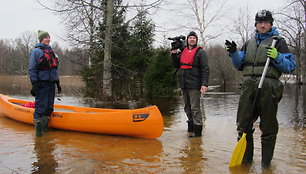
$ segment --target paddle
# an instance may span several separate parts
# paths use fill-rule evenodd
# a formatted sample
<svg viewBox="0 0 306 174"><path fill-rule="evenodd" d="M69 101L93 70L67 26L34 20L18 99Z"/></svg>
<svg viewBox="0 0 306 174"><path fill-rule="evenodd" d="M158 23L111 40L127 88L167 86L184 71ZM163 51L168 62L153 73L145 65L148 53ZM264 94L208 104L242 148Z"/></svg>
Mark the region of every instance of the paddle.
<svg viewBox="0 0 306 174"><path fill-rule="evenodd" d="M252 126L252 118L251 120L253 113L254 113L257 100L258 97L267 71L270 62L270 58L267 58L263 72L257 89L256 90L255 96L253 101L249 119L248 122L247 127L245 128L242 136L236 145L232 155L231 159L229 163L229 167L234 167L240 165L241 165L244 155L246 148L247 143L246 141L246 137L248 129L249 128ZM277 37L272 37L273 40L271 46L274 47L278 39Z"/></svg>

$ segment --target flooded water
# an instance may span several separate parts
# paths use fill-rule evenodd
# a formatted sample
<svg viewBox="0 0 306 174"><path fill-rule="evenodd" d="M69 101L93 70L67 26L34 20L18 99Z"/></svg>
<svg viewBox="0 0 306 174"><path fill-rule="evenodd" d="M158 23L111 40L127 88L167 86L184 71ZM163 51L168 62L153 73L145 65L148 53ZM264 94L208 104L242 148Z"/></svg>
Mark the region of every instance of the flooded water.
<svg viewBox="0 0 306 174"><path fill-rule="evenodd" d="M271 168L263 171L260 166L261 155L260 138L260 131L256 122L256 130L254 134L255 140L255 146L254 163L248 167L243 166L232 169L227 168L236 140L236 132L235 119L238 105L239 95L228 93L211 93L205 96L202 104L207 118L204 123L203 137L199 138L188 138L186 119L181 98L167 100L151 101L147 104L157 104L163 115L165 127L162 136L156 139L146 139L118 136L103 135L57 130L52 130L42 137L35 139L33 126L17 122L4 116L0 116L0 174L31 173L43 174L64 173L71 174L120 173L167 173L172 174L207 173L211 174L222 173L240 174L249 173L266 173L285 174L290 173L299 174L305 173L306 165L305 92L300 91L296 96L294 87L288 87L279 106L278 118L280 126L274 157ZM55 103L79 106L93 106L92 102L76 96L63 94ZM33 100L33 98L24 92L20 92L16 95L10 95L17 98ZM14 92L0 87L0 93L9 92Z"/></svg>

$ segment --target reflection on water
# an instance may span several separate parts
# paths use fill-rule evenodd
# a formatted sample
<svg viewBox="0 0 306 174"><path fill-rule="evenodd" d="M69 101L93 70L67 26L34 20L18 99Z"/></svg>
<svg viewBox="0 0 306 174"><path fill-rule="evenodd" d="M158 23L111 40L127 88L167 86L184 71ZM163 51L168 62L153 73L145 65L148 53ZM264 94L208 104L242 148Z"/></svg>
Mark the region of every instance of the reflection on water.
<svg viewBox="0 0 306 174"><path fill-rule="evenodd" d="M0 117L0 128L2 133L0 136L1 141L0 146L1 147L0 154L0 173L39 173L43 174L50 173L120 173L136 173L139 171L154 173L160 171L162 146L160 140L154 139L145 139L115 136L111 136L56 130L52 130L43 136L35 139L34 132L34 127L26 124L20 123L5 117Z"/></svg>
<svg viewBox="0 0 306 174"><path fill-rule="evenodd" d="M178 158L181 160L181 164L184 172L182 172L186 174L195 173L203 173L202 168L205 166L201 165L205 160L207 160L204 156L202 146L202 139L200 138L188 138L190 139L186 139L186 141L182 150L181 151L182 156Z"/></svg>
<svg viewBox="0 0 306 174"><path fill-rule="evenodd" d="M33 174L50 173L55 173L56 171L57 165L58 165L56 160L55 160L53 155L53 151L55 148L55 144L51 141L53 141L48 134L42 137L35 137L34 140L34 153L35 151L37 161L33 162L31 171Z"/></svg>
<svg viewBox="0 0 306 174"><path fill-rule="evenodd" d="M290 173L305 174L306 166L306 160L305 101L306 95L302 88L288 87L285 91L284 96L279 106L278 118L280 126L274 157L271 169L263 171L260 166L261 155L260 132L258 123L255 124L256 129L254 133L255 143L254 163L250 166L242 166L228 170L228 163L236 142L236 128L235 124L239 95L231 94L221 94L215 93L206 95L202 103L205 109L205 114L207 118L204 123L203 134L202 138L187 138L187 126L181 98L164 99L153 101L146 101L142 103L131 102L124 105L118 105L112 107L137 107L155 104L159 106L164 118L165 127L163 135L159 138L154 140L117 136L113 136L56 130L52 130L42 137L35 138L33 126L17 122L6 117L0 115L0 174L15 173L66 173L70 174L81 173L203 173L229 173L233 174L256 173L286 174ZM61 99L54 101L59 104L82 106L93 106L93 100L89 100L64 94ZM19 94L14 97L33 101L34 98L26 94ZM0 94L4 92L0 86Z"/></svg>
<svg viewBox="0 0 306 174"><path fill-rule="evenodd" d="M33 151L34 146L33 137L31 134L33 130L32 126L20 123L12 120L6 117L0 117L0 128L1 132L0 137L0 173L3 174L11 173L15 174L20 173L31 173L31 166L34 161L36 157Z"/></svg>
<svg viewBox="0 0 306 174"><path fill-rule="evenodd" d="M159 156L162 151L162 146L160 140L143 139L115 136L108 136L92 134L85 134L73 132L61 131L53 131L50 137L54 139L54 143L57 145L56 154L61 154L60 159L61 157L60 163L65 165L57 171L60 173L64 173L68 171L72 173L77 173L81 171L86 171L86 173L99 173L104 171L108 171L118 173L129 171L133 173L141 170L154 172L159 166L160 160Z"/></svg>

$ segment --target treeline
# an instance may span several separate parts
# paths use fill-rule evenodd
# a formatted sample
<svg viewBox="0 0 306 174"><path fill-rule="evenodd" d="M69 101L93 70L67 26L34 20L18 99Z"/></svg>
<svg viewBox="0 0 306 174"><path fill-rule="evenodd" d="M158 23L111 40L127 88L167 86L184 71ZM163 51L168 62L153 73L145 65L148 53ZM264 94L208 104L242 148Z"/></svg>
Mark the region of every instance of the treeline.
<svg viewBox="0 0 306 174"><path fill-rule="evenodd" d="M28 43L20 39L16 39L14 40L0 40L0 73L7 75L28 75L28 67L30 52L34 47L36 41L32 42L33 43ZM64 50L59 47L57 43L52 44L52 48L56 53L60 60L60 65L59 69L60 75L80 75L80 71L83 67L83 66L87 61L83 52L83 50L77 48L68 50L68 49ZM34 41L36 37L34 33L32 38ZM21 39L22 37L26 35L22 35Z"/></svg>
<svg viewBox="0 0 306 174"><path fill-rule="evenodd" d="M60 66L59 70L61 75L81 75L85 84L84 91L84 95L106 101L109 101L106 96L111 96L111 101L122 100L138 100L145 97L162 97L175 95L177 87L177 80L174 76L175 69L173 68L170 56L170 46L156 47L153 46L154 36L156 29L155 23L149 17L148 12L148 8L157 5L160 0L156 0L157 3L136 5L123 5L122 0L82 0L78 1L58 1L59 8L53 11L63 15L70 34L67 38L74 47L70 49L61 49L57 43L51 45L60 58ZM29 53L37 39L36 34L30 33L23 33L21 37L12 41L0 40L0 73L11 74L26 75ZM241 74L236 70L234 70L229 58L222 44L217 45L205 46L209 61L210 71L210 85L220 85L220 91L226 91L233 90L232 87L236 88L240 82ZM297 77L305 77L305 31L300 26L300 30L295 30L291 32L290 29L301 25L289 25L284 23L282 28L292 51L296 55L297 69ZM134 17L127 19L128 8L137 7L137 12ZM251 38L246 31L246 36L240 38ZM305 11L299 10L302 14L306 14ZM237 30L238 33L244 33L243 31ZM302 3L305 1L300 1L297 3ZM297 82L302 81L297 78ZM291 21L285 19L282 21ZM294 31L300 31L295 34Z"/></svg>
<svg viewBox="0 0 306 174"><path fill-rule="evenodd" d="M152 97L169 96L174 95L177 88L176 76L174 76L175 70L172 65L170 54L170 45L167 47L154 48L151 43L143 43L140 41L148 41L150 38L146 39L136 38L141 37L141 33L125 35L126 40L122 44L122 39L116 39L124 36L118 33L117 38L115 38L113 43L115 50L112 50L113 58L112 75L113 93L116 100L127 99L138 99L145 96ZM103 55L97 47L91 67L88 66L88 59L89 55L86 49L77 48L67 49L62 49L56 42L51 45L60 60L59 72L61 76L70 76L81 75L86 83L86 87L84 87L84 94L88 96L98 98L101 92L103 64L101 64ZM36 35L33 33L32 43L20 39L10 40L0 40L0 73L8 75L28 75L28 70L29 54L36 42ZM205 49L208 55L210 67L210 85L221 85L221 90L224 91L231 86L239 81L240 74L231 66L228 56L222 45L216 45ZM144 23L142 27L146 27L149 25ZM23 33L22 38L29 33ZM150 47L145 49L142 45ZM153 35L151 35L151 41L153 41ZM140 29L135 31L142 31Z"/></svg>

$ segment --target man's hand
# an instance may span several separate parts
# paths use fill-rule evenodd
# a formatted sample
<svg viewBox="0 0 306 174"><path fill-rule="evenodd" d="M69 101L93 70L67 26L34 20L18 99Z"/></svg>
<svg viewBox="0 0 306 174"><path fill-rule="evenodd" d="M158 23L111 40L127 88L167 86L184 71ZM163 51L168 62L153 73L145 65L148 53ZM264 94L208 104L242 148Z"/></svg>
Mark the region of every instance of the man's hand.
<svg viewBox="0 0 306 174"><path fill-rule="evenodd" d="M57 91L58 89L58 94L60 94L62 90L61 85L60 87L60 82L58 81L56 81Z"/></svg>
<svg viewBox="0 0 306 174"><path fill-rule="evenodd" d="M226 46L226 51L228 51L230 53L235 53L237 50L237 46L235 42L234 41L230 42L231 41L226 40L225 44Z"/></svg>
<svg viewBox="0 0 306 174"><path fill-rule="evenodd" d="M201 86L200 93L201 91L202 95L204 95L208 89L208 87L206 86Z"/></svg>
<svg viewBox="0 0 306 174"><path fill-rule="evenodd" d="M269 46L265 48L267 48L267 50L266 55L270 58L274 59L277 58L278 54L277 49L275 47Z"/></svg>
<svg viewBox="0 0 306 174"><path fill-rule="evenodd" d="M34 82L33 84L32 82L32 87L31 92L30 90L31 95L35 97L36 96L39 84L39 82Z"/></svg>

